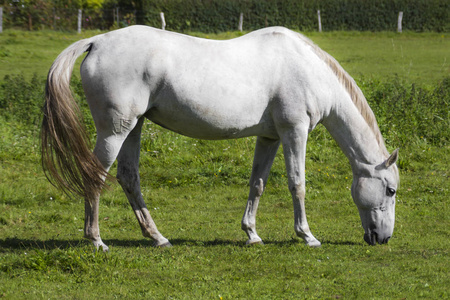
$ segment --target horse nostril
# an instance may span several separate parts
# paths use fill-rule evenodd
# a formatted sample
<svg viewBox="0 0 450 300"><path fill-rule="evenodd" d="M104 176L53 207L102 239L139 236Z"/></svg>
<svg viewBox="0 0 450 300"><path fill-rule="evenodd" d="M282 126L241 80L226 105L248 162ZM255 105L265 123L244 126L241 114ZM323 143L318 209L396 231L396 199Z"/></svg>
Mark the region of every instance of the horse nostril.
<svg viewBox="0 0 450 300"><path fill-rule="evenodd" d="M372 232L370 237L372 241L372 245L376 245L377 243L378 241L379 243L378 234L376 232Z"/></svg>
<svg viewBox="0 0 450 300"><path fill-rule="evenodd" d="M388 237L382 242L386 244L387 243L388 243L391 237L391 236Z"/></svg>
<svg viewBox="0 0 450 300"><path fill-rule="evenodd" d="M369 245L373 246L377 244L377 234L374 232L370 232L372 233L366 234L364 235L364 239Z"/></svg>

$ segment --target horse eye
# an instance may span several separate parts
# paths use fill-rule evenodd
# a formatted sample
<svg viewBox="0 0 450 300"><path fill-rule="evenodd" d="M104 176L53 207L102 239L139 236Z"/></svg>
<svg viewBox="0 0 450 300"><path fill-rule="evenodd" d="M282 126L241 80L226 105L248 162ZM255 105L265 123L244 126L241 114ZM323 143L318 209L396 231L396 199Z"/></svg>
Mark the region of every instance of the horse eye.
<svg viewBox="0 0 450 300"><path fill-rule="evenodd" d="M392 188L387 188L387 195L390 196L394 196L396 192L396 190Z"/></svg>

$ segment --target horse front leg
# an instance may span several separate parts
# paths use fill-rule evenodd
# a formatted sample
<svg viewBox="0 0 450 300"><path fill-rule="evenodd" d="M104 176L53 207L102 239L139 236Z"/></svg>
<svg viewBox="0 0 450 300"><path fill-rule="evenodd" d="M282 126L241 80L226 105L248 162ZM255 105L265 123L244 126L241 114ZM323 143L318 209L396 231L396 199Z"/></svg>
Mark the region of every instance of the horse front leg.
<svg viewBox="0 0 450 300"><path fill-rule="evenodd" d="M156 247L170 247L171 245L168 239L161 235L156 226L147 208L142 195L140 185L139 165L140 149L140 142L141 130L144 118L141 118L136 126L126 139L118 156L118 168L117 177L126 195L138 221L142 231L143 236L151 238L154 242L153 245Z"/></svg>
<svg viewBox="0 0 450 300"><path fill-rule="evenodd" d="M241 227L246 233L249 238L246 244L262 244L262 241L256 232L256 214L260 198L264 190L271 167L280 144L280 140L275 140L259 137L258 136L256 144L251 178L250 179L250 190L247 205L241 223Z"/></svg>
<svg viewBox="0 0 450 300"><path fill-rule="evenodd" d="M315 247L320 247L321 243L312 235L307 221L305 209L305 158L308 129L299 126L298 128L292 128L285 131L282 135L282 141L286 167L288 176L288 185L292 196L294 209L294 226L296 234L303 239L308 246Z"/></svg>

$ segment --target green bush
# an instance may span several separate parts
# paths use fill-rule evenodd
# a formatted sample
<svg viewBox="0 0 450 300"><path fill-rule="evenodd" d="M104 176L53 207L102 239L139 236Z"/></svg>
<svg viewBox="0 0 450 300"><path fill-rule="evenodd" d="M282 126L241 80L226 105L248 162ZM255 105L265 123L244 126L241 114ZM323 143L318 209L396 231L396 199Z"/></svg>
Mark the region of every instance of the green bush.
<svg viewBox="0 0 450 300"><path fill-rule="evenodd" d="M31 80L27 81L23 75L19 75L5 76L4 80L0 83L0 116L7 121L16 121L23 125L31 125L36 126L36 130L40 126L42 118L42 108L44 101L45 80L34 74ZM84 119L85 126L92 137L95 132L95 126L91 117L88 105L86 101L81 81L78 77L74 76L71 81L71 84L74 97L81 109Z"/></svg>
<svg viewBox="0 0 450 300"><path fill-rule="evenodd" d="M450 98L450 77L446 77L434 87L426 87L415 84L404 84L397 78L384 82L372 80L367 81L362 80L360 85L367 99L377 118L380 129L385 139L391 139L393 144L401 146L421 140L434 145L447 145L450 139L450 112L449 108Z"/></svg>
<svg viewBox="0 0 450 300"><path fill-rule="evenodd" d="M359 84L376 116L382 133L388 143L401 146L421 140L434 145L447 145L450 139L449 105L450 101L450 77L445 78L434 87L429 87L416 84L405 84L395 77L385 81L361 79ZM16 76L6 76L0 88L0 115L6 120L12 119L24 124L39 126L42 115L41 109L43 102L43 96L45 83L35 76L28 82L22 75ZM72 88L75 98L80 106L83 113L87 129L93 137L95 129L85 98L80 79L75 76L72 80Z"/></svg>
<svg viewBox="0 0 450 300"><path fill-rule="evenodd" d="M32 77L31 81L27 81L23 75L18 75L8 76L8 74L0 85L0 114L7 120L13 119L28 124L38 124L41 114L41 107L43 103L43 97L44 93L45 81L38 79L36 74Z"/></svg>

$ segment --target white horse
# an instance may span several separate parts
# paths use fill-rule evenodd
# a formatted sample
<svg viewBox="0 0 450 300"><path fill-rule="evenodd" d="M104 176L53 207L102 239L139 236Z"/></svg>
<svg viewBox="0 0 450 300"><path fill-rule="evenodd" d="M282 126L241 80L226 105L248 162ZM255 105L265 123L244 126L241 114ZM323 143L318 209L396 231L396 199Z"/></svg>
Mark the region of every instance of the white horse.
<svg viewBox="0 0 450 300"><path fill-rule="evenodd" d="M373 113L361 91L353 80L332 57L300 34L281 27L265 28L228 41L207 40L142 26L133 26L76 42L63 51L54 62L48 74L44 115L41 133L43 166L52 181L67 192L73 192L85 197L85 237L90 239L98 249L109 250L100 237L98 221L99 195L110 167L117 158L118 168L117 177L136 215L144 236L152 238L155 246L171 246L170 242L159 232L146 207L140 190L139 163L141 127L145 118L157 124L186 136L203 139L232 139L257 135L248 202L242 220L242 228L248 236L247 244L263 243L255 229L255 218L260 198L264 190L270 169L281 142L283 146L289 188L293 199L296 234L312 247L321 246L308 227L305 210L305 154L308 133L320 122L326 127L350 161L353 173L352 196L358 208L365 233L363 238L368 244L387 243L393 232L395 216L395 195L399 179L398 170L395 164L398 156L397 149L389 156ZM75 59L85 52L89 52L81 65L82 83L97 131L96 148L91 153L69 85Z"/></svg>

